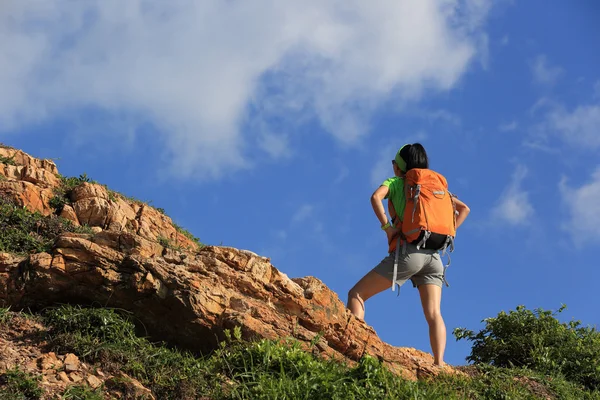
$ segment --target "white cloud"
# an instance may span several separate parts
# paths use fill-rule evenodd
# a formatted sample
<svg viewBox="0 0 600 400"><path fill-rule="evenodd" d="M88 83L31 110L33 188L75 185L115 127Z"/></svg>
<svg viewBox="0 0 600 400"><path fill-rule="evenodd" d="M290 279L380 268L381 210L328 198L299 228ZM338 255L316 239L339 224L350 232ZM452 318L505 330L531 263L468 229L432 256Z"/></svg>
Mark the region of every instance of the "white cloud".
<svg viewBox="0 0 600 400"><path fill-rule="evenodd" d="M587 183L577 188L570 187L567 182L566 178L562 179L559 185L563 200L569 212L569 220L563 225L572 235L573 241L578 246L588 242L598 243L600 236L600 195L600 165L592 175L591 180Z"/></svg>
<svg viewBox="0 0 600 400"><path fill-rule="evenodd" d="M247 166L259 158L248 146L257 146L275 157L284 152L284 141L257 139L256 132L242 129L252 104L266 115L313 115L332 134L344 143L353 143L368 132L370 113L382 102L391 98L403 101L416 101L426 93L451 90L487 42L481 28L491 4L490 0L385 0L370 3L357 0L311 0L296 2L266 0L213 2L206 0L177 0L166 2L147 0L110 0L66 3L56 0L37 2L3 0L0 12L0 131L16 131L24 125L71 115L82 109L99 109L115 120L125 115L137 125L152 124L158 129L172 165L180 176L213 177Z"/></svg>
<svg viewBox="0 0 600 400"><path fill-rule="evenodd" d="M561 150L558 146L554 146L547 144L547 140L544 138L534 138L536 137L523 141L523 146L528 148L549 154L560 154Z"/></svg>
<svg viewBox="0 0 600 400"><path fill-rule="evenodd" d="M572 111L568 111L561 107L555 108L548 113L546 121L546 127L552 131L558 133L567 143L587 149L596 149L600 148L600 104L592 104L590 105L583 105L579 106Z"/></svg>
<svg viewBox="0 0 600 400"><path fill-rule="evenodd" d="M563 72L562 68L556 66L552 66L548 64L547 57L544 55L540 55L530 64L535 83L546 85L553 85L557 80Z"/></svg>
<svg viewBox="0 0 600 400"><path fill-rule="evenodd" d="M518 128L518 124L516 120L515 122L514 120L508 123L502 124L501 124L498 129L503 132L507 132L516 130Z"/></svg>
<svg viewBox="0 0 600 400"><path fill-rule="evenodd" d="M458 126L462 125L462 121L459 115L443 109L429 110L419 109L409 113L427 120L427 121L431 123L436 122L447 125Z"/></svg>
<svg viewBox="0 0 600 400"><path fill-rule="evenodd" d="M262 131L259 135L258 139L260 148L262 149L273 158L285 158L289 157L291 153L289 148L288 141L288 137L282 134L278 135L274 133L266 131Z"/></svg>
<svg viewBox="0 0 600 400"><path fill-rule="evenodd" d="M293 223L297 223L302 222L306 220L312 215L315 207L309 204L304 204L298 208L292 217L291 222Z"/></svg>
<svg viewBox="0 0 600 400"><path fill-rule="evenodd" d="M534 210L529 200L529 193L522 188L522 182L528 173L528 169L522 165L518 165L511 178L511 181L502 194L501 197L492 211L492 218L497 221L502 221L514 226L521 226L528 225L534 213Z"/></svg>

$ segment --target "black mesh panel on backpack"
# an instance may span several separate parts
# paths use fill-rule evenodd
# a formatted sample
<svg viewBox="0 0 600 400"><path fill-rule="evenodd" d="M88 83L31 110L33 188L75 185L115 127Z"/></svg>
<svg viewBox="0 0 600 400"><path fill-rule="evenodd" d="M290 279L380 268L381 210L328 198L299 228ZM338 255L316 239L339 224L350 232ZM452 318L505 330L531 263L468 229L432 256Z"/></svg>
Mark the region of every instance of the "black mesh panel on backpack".
<svg viewBox="0 0 600 400"><path fill-rule="evenodd" d="M424 246L420 247L424 249L437 250L442 249L445 244L447 239L447 235L444 235L436 233L431 233L430 237L427 240ZM422 239L426 231L422 231L418 238L411 243L417 245Z"/></svg>

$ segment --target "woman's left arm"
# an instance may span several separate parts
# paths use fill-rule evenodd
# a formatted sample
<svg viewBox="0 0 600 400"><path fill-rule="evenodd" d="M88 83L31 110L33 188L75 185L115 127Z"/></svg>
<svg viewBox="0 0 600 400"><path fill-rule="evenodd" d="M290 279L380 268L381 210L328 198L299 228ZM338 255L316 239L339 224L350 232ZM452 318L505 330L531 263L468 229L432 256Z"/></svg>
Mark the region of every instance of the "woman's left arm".
<svg viewBox="0 0 600 400"><path fill-rule="evenodd" d="M458 213L457 217L456 218L456 228L458 228L465 220L470 212L470 208L463 202L456 197L452 196L452 200Z"/></svg>

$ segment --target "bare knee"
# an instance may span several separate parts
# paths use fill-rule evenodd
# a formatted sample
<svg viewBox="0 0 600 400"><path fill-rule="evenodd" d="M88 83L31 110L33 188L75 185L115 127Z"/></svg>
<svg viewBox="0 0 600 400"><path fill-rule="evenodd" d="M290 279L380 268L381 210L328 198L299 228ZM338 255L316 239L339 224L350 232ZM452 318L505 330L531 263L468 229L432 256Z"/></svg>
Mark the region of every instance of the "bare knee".
<svg viewBox="0 0 600 400"><path fill-rule="evenodd" d="M432 309L427 310L427 308L424 312L425 317L428 324L432 324L438 322L443 321L442 316L440 310Z"/></svg>
<svg viewBox="0 0 600 400"><path fill-rule="evenodd" d="M348 291L348 300L355 299L359 300L362 304L364 301L359 290L358 290L354 287Z"/></svg>

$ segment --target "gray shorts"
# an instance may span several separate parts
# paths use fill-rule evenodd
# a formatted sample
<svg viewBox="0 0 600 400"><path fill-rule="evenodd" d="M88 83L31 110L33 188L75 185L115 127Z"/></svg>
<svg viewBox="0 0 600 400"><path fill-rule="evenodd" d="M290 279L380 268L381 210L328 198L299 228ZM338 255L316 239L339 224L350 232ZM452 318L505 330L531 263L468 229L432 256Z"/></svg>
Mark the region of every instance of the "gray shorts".
<svg viewBox="0 0 600 400"><path fill-rule="evenodd" d="M409 278L412 282L414 288L424 284L434 284L442 288L443 282L444 267L438 252L434 250L418 249L412 244L406 244L406 253L404 253L401 245L398 256L398 265L396 283L400 286L404 284ZM382 276L392 281L393 277L394 263L396 253L392 252L379 263L373 270Z"/></svg>

